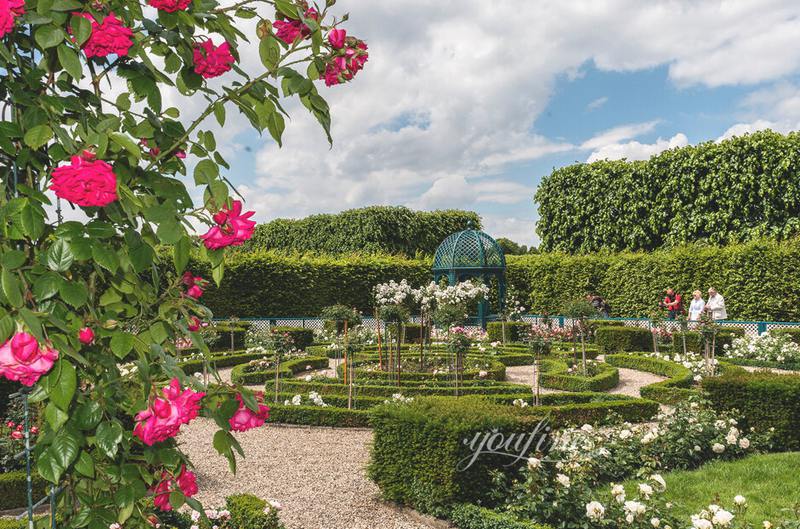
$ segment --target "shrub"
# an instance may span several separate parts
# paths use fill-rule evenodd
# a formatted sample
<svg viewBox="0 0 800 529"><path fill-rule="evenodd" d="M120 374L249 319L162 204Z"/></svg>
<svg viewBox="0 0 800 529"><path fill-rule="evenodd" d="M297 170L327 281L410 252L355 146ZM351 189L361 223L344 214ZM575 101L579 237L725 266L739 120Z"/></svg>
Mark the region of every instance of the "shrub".
<svg viewBox="0 0 800 529"><path fill-rule="evenodd" d="M279 377L290 377L305 370L308 365L313 369L323 369L328 367L329 361L328 357L315 357L309 356L283 361L280 366ZM247 364L241 364L235 366L231 372L231 379L233 383L247 385L260 385L274 379L276 370L272 369L257 371L247 371Z"/></svg>
<svg viewBox="0 0 800 529"><path fill-rule="evenodd" d="M227 350L233 351L245 349L245 336L252 323L248 321L219 321L214 324L220 336L213 347L213 351L217 352Z"/></svg>
<svg viewBox="0 0 800 529"><path fill-rule="evenodd" d="M305 350L309 346L314 343L314 331L310 329L298 327L280 326L272 327L272 332L281 334L285 333L290 336L295 347L301 350Z"/></svg>
<svg viewBox="0 0 800 529"><path fill-rule="evenodd" d="M270 421L278 423L318 426L339 427L369 427L369 410L363 409L349 409L345 407L325 406L299 406L278 404L278 405L270 404Z"/></svg>
<svg viewBox="0 0 800 529"><path fill-rule="evenodd" d="M404 339L405 343L419 343L421 338L421 325L414 323L406 323L404 326Z"/></svg>
<svg viewBox="0 0 800 529"><path fill-rule="evenodd" d="M522 341L524 335L524 331L531 329L531 324L521 321L515 321L511 322L505 322L506 342L517 342ZM494 341L503 342L503 322L489 322L487 325L487 333L489 341Z"/></svg>
<svg viewBox="0 0 800 529"><path fill-rule="evenodd" d="M698 395L698 391L692 389L693 381L693 374L691 370L678 363L642 355L634 355L617 354L605 356L605 360L608 364L619 367L643 371L667 377L667 380L645 386L640 389L640 396L664 404L675 404L679 402Z"/></svg>
<svg viewBox="0 0 800 529"><path fill-rule="evenodd" d="M368 472L371 479L377 483L386 499L408 505L420 511L435 514L446 514L449 505L464 502L488 502L491 488L491 471L505 467L509 462L508 458L489 453L480 455L466 470L459 467L459 462L473 454L464 439L472 440L475 436L496 430L504 435L530 433L543 418L548 417L552 426L557 427L570 423L601 423L613 412L621 414L628 420L637 421L649 419L658 411L658 404L640 399L575 404L562 406L519 407L498 405L479 397L425 397L404 406L388 405L376 407L371 411L374 436L372 456Z"/></svg>
<svg viewBox="0 0 800 529"><path fill-rule="evenodd" d="M497 512L487 508L472 504L458 504L452 508L448 516L452 524L459 529L550 529L550 526L543 525L524 520L517 519L510 514Z"/></svg>
<svg viewBox="0 0 800 529"><path fill-rule="evenodd" d="M0 473L0 510L5 510L23 507L27 504L27 496L26 475L25 471L11 471L13 472ZM46 494L46 488L45 481L34 473L32 479L35 502Z"/></svg>
<svg viewBox="0 0 800 529"><path fill-rule="evenodd" d="M652 351L653 347L651 332L647 329L636 327L615 327L600 327L596 330L595 339L598 348L602 354L637 351Z"/></svg>
<svg viewBox="0 0 800 529"><path fill-rule="evenodd" d="M228 367L237 366L263 357L263 353L257 353L233 352L235 353L224 355L213 355L210 359L210 363L218 369ZM202 372L204 361L201 359L193 359L178 363L180 368L187 374Z"/></svg>
<svg viewBox="0 0 800 529"><path fill-rule="evenodd" d="M613 367L603 364L596 364L599 373L592 376L581 376L567 372L568 367L566 363L559 361L552 361L542 360L542 367L543 371L540 376L540 382L543 387L579 392L583 391L598 392L613 389L619 382L619 371Z"/></svg>
<svg viewBox="0 0 800 529"><path fill-rule="evenodd" d="M253 238L243 247L243 251L260 250L278 250L294 253L315 252L325 254L346 254L358 252L397 254L413 257L418 254L433 255L441 242L449 235L472 226L481 227L480 217L476 213L462 210L413 211L403 206L374 206L364 208L348 210L335 214L319 214L297 220L279 219L257 226Z"/></svg>
<svg viewBox="0 0 800 529"><path fill-rule="evenodd" d="M672 353L682 354L684 353L683 346L683 339L685 336L686 347L686 351L689 352L701 353L703 350L703 338L700 332L696 331L679 331L672 334Z"/></svg>
<svg viewBox="0 0 800 529"><path fill-rule="evenodd" d="M800 422L800 375L782 375L767 373L750 373L738 371L718 377L711 377L704 379L702 385L714 407L721 411L736 409L743 419L743 425L763 432L770 428L775 428L775 440L780 448L788 450L800 450L800 430L797 426Z"/></svg>
<svg viewBox="0 0 800 529"><path fill-rule="evenodd" d="M800 232L800 200L800 183L789 175L800 173L800 134L792 133L785 135L766 130L718 142L712 141L662 152L646 161L600 161L572 165L555 170L539 184L535 198L539 205L540 220L536 223L542 249L584 253L605 250L652 250L662 246L702 241L717 245L739 242L765 236L787 238ZM687 265L687 272L694 273L692 267Z"/></svg>
<svg viewBox="0 0 800 529"><path fill-rule="evenodd" d="M267 509L267 502L255 496L248 494L239 494L226 497L226 507L231 516L230 520L232 529L283 529L283 525L279 520L277 510L272 508Z"/></svg>
<svg viewBox="0 0 800 529"><path fill-rule="evenodd" d="M792 328L770 329L769 333L773 335L788 335L793 342L800 344L800 327L796 327Z"/></svg>

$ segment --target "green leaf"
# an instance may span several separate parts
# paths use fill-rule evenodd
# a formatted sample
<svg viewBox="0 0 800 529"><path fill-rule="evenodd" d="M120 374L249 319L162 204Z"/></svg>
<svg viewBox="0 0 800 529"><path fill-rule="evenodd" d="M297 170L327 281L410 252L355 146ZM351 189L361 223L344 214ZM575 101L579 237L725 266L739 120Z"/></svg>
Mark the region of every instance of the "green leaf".
<svg viewBox="0 0 800 529"><path fill-rule="evenodd" d="M214 106L213 110L216 120L222 128L225 124L226 118L226 113L224 103L216 103Z"/></svg>
<svg viewBox="0 0 800 529"><path fill-rule="evenodd" d="M204 159L197 164L194 170L194 180L197 185L209 184L219 176L219 168L212 160Z"/></svg>
<svg viewBox="0 0 800 529"><path fill-rule="evenodd" d="M81 452L76 462L74 467L77 472L85 477L94 478L95 474L95 464L93 459L86 450Z"/></svg>
<svg viewBox="0 0 800 529"><path fill-rule="evenodd" d="M282 135L285 128L285 122L283 116L279 112L275 111L269 114L266 121L268 130L275 141L282 147Z"/></svg>
<svg viewBox="0 0 800 529"><path fill-rule="evenodd" d="M6 315L6 316L0 319L0 343L3 343L8 340L8 339L15 330L15 323L13 319L10 315Z"/></svg>
<svg viewBox="0 0 800 529"><path fill-rule="evenodd" d="M218 430L215 434L213 438L212 444L219 454L222 455L228 459L229 465L231 472L235 474L236 470L236 459L232 450L235 440L229 431L223 430Z"/></svg>
<svg viewBox="0 0 800 529"><path fill-rule="evenodd" d="M43 301L52 297L57 293L62 282L62 278L59 276L50 272L47 272L36 279L33 285L32 291L37 301Z"/></svg>
<svg viewBox="0 0 800 529"><path fill-rule="evenodd" d="M36 207L32 206L30 202L27 202L20 213L20 217L23 233L33 241L37 240L43 235L45 228L45 220L40 210Z"/></svg>
<svg viewBox="0 0 800 529"><path fill-rule="evenodd" d="M18 268L24 264L26 258L25 253L19 250L8 250L0 256L0 263L4 267L10 270Z"/></svg>
<svg viewBox="0 0 800 529"><path fill-rule="evenodd" d="M117 132L112 132L108 135L112 141L127 151L133 156L138 159L141 157L141 150L137 143L127 135Z"/></svg>
<svg viewBox="0 0 800 529"><path fill-rule="evenodd" d="M120 359L124 358L132 349L134 344L135 338L132 334L125 332L119 330L112 338L110 344L113 353Z"/></svg>
<svg viewBox="0 0 800 529"><path fill-rule="evenodd" d="M179 275L183 273L187 266L189 261L191 248L191 240L187 237L183 237L177 241L173 247L173 261L177 274Z"/></svg>
<svg viewBox="0 0 800 529"><path fill-rule="evenodd" d="M281 52L280 45L276 39L272 35L267 35L259 42L259 53L262 64L270 71L274 70L280 61Z"/></svg>
<svg viewBox="0 0 800 529"><path fill-rule="evenodd" d="M61 43L64 39L64 33L62 28L51 25L44 25L39 27L34 34L34 38L37 44L44 49L46 49L54 47Z"/></svg>
<svg viewBox="0 0 800 529"><path fill-rule="evenodd" d="M119 267L119 258L114 250L101 243L94 243L92 246L92 257L96 263L113 274L115 274Z"/></svg>
<svg viewBox="0 0 800 529"><path fill-rule="evenodd" d="M18 279L13 272L4 267L0 273L0 285L6 298L11 305L15 307L23 307L23 299L20 281Z"/></svg>
<svg viewBox="0 0 800 529"><path fill-rule="evenodd" d="M95 443L101 451L111 459L115 458L118 450L118 446L121 442L123 437L123 430L121 426L118 422L103 422L98 426L95 438Z"/></svg>
<svg viewBox="0 0 800 529"><path fill-rule="evenodd" d="M19 309L19 315L32 334L41 342L45 341L41 322L38 316L29 309L23 307Z"/></svg>
<svg viewBox="0 0 800 529"><path fill-rule="evenodd" d="M64 423L69 419L69 415L64 411L63 411L52 402L49 402L45 408L45 418L51 428L55 431L59 430Z"/></svg>
<svg viewBox="0 0 800 529"><path fill-rule="evenodd" d="M86 42L91 34L91 22L85 18L80 16L72 16L70 22L70 26L72 29L72 34L75 39L77 45L80 46Z"/></svg>
<svg viewBox="0 0 800 529"><path fill-rule="evenodd" d="M47 378L48 393L51 401L62 410L67 411L74 395L77 385L77 377L75 368L72 364L62 357L58 361L50 373Z"/></svg>
<svg viewBox="0 0 800 529"><path fill-rule="evenodd" d="M150 326L150 334L155 343L162 344L168 337L168 333L165 324L162 322L157 322Z"/></svg>
<svg viewBox="0 0 800 529"><path fill-rule="evenodd" d="M289 0L275 0L275 5L277 10L284 15L292 19L299 20L298 10L296 6Z"/></svg>
<svg viewBox="0 0 800 529"><path fill-rule="evenodd" d="M103 412L99 403L94 401L89 401L80 405L76 410L74 416L75 425L82 430L91 430L97 425L102 418Z"/></svg>
<svg viewBox="0 0 800 529"><path fill-rule="evenodd" d="M85 304L88 298L88 289L82 281L65 281L60 284L59 291L60 297L67 303L76 308L77 308Z"/></svg>
<svg viewBox="0 0 800 529"><path fill-rule="evenodd" d="M224 264L220 264L220 265L212 269L212 277L218 287L221 285L224 274Z"/></svg>
<svg viewBox="0 0 800 529"><path fill-rule="evenodd" d="M62 66L74 79L79 80L82 76L82 68L80 60L76 52L71 48L63 44L58 46L57 53L59 61Z"/></svg>
<svg viewBox="0 0 800 529"><path fill-rule="evenodd" d="M38 149L45 145L53 136L53 133L51 129L48 125L37 125L26 132L24 136L24 143L33 149Z"/></svg>
<svg viewBox="0 0 800 529"><path fill-rule="evenodd" d="M70 268L74 260L74 256L68 243L63 239L59 239L48 249L45 261L48 267L52 270L59 272L65 272Z"/></svg>

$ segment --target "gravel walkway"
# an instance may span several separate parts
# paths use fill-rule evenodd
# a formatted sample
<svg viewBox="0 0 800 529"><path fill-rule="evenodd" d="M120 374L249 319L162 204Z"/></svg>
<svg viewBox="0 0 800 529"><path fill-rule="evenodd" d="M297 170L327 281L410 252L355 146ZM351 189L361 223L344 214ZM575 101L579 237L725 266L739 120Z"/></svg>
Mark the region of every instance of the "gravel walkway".
<svg viewBox="0 0 800 529"><path fill-rule="evenodd" d="M619 372L619 384L608 393L640 397L639 391L641 387L654 383L666 380L666 377L660 376L645 372L623 368L618 368ZM527 365L525 366L515 366L506 368L506 381L528 385L532 386L533 374L533 365ZM545 388L541 388L541 394L552 393L557 393L562 391Z"/></svg>
<svg viewBox="0 0 800 529"><path fill-rule="evenodd" d="M528 385L532 387L533 383L533 365L524 365L522 366L512 366L506 368L506 381L508 382ZM540 393L543 394L558 393L563 391L540 387Z"/></svg>
<svg viewBox="0 0 800 529"><path fill-rule="evenodd" d="M369 459L369 444L372 439L371 431L364 429L341 429L306 427L286 427L270 425L236 435L247 457L239 462L236 477L231 474L226 460L213 449L211 439L217 429L212 420L197 419L183 429L179 440L195 465L200 491L196 497L208 508L224 505L225 496L236 493L251 493L259 497L278 501L282 506L281 518L289 529L421 529L442 528L442 523L408 510L395 508L379 501L377 486L366 478L364 469Z"/></svg>

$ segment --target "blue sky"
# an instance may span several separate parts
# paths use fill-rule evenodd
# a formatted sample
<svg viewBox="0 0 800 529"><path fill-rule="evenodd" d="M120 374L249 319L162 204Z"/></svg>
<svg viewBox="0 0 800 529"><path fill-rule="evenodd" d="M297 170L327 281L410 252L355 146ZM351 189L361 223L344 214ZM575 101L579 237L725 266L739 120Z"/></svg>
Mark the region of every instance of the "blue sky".
<svg viewBox="0 0 800 529"><path fill-rule="evenodd" d="M506 236L525 244L536 243L534 194L537 183L555 167L600 158L644 159L666 148L718 139L767 127L782 131L797 130L800 120L800 4L773 0L726 2L605 0L515 2L394 0L339 0L335 9L350 11L349 33L363 38L370 44L370 61L352 84L321 90L332 106L334 146L329 149L316 123L297 104L288 104L293 119L288 125L283 149L247 131L242 120L232 122L222 133L223 149L233 165L228 178L236 183L261 221L334 211L375 204L400 204L419 209L460 208L475 210L483 216L486 230L496 237Z"/></svg>

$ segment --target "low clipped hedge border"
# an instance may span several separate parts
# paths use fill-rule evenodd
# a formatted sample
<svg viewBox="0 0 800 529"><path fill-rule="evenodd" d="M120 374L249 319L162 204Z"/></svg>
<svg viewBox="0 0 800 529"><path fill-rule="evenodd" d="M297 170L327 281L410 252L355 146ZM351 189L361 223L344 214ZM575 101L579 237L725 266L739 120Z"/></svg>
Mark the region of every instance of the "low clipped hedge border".
<svg viewBox="0 0 800 529"><path fill-rule="evenodd" d="M677 332L673 334L672 352L683 354L683 342L682 337L686 336L686 347L688 352L703 353L703 341L702 334L698 331L691 330L684 332ZM735 338L743 337L745 334L744 328L738 328L730 327L721 329L717 334L714 341L715 347L715 354L719 356L723 356L726 350L725 345L730 346Z"/></svg>
<svg viewBox="0 0 800 529"><path fill-rule="evenodd" d="M509 342L518 342L522 340L525 332L531 328L531 324L520 321L513 321L509 322L488 322L486 329L488 338L490 341ZM505 341L503 337L503 327L505 324Z"/></svg>
<svg viewBox="0 0 800 529"><path fill-rule="evenodd" d="M652 339L652 334L648 329L630 326L602 326L597 328L595 335L595 341L598 348L602 354L611 354L621 352L644 351L652 351L653 346Z"/></svg>
<svg viewBox="0 0 800 529"><path fill-rule="evenodd" d="M790 339L796 343L800 344L800 326L793 328L789 328L773 329L769 331L770 334L775 335L786 335L790 337Z"/></svg>
<svg viewBox="0 0 800 529"><path fill-rule="evenodd" d="M552 529L547 525L543 525L524 520L519 519L507 513L501 513L487 508L472 504L458 504L451 509L448 515L450 522L459 529Z"/></svg>
<svg viewBox="0 0 800 529"><path fill-rule="evenodd" d="M515 434L530 434L543 418L547 418L554 429L570 424L600 424L607 420L610 414L617 414L632 422L648 420L658 411L658 403L641 399L583 403L559 406L519 407L495 404L481 397L424 397L404 406L390 405L379 406L370 411L374 437L371 461L368 470L369 477L378 484L385 499L410 506L422 512L446 516L450 507L458 503L478 503L491 506L492 471L506 467L510 459L491 453L481 454L469 468L459 468L459 462L473 454L465 440L473 440L476 435Z"/></svg>
<svg viewBox="0 0 800 529"><path fill-rule="evenodd" d="M640 389L640 396L664 404L675 404L690 397L699 395L699 391L692 389L693 381L693 374L691 370L677 363L643 355L624 354L606 355L605 362L613 366L647 372L669 378L666 380L645 386Z"/></svg>
<svg viewBox="0 0 800 529"><path fill-rule="evenodd" d="M300 425L338 427L368 427L370 423L370 414L368 409L347 409L347 407L294 405L270 404L270 422Z"/></svg>
<svg viewBox="0 0 800 529"><path fill-rule="evenodd" d="M710 377L703 380L702 385L715 409L722 411L736 410L744 428L752 427L762 432L775 427L775 441L781 450L800 450L800 380L800 375L785 375L762 372L749 373L742 370L724 373L721 377Z"/></svg>
<svg viewBox="0 0 800 529"><path fill-rule="evenodd" d="M731 364L741 366L755 367L777 369L793 371L800 371L800 363L784 363L738 358L725 357L725 362Z"/></svg>
<svg viewBox="0 0 800 529"><path fill-rule="evenodd" d="M25 471L11 471L13 472L0 473L0 510L6 510L24 507L27 503L27 483ZM35 473L32 477L32 481L34 493L34 501L38 501L42 497L46 495L46 482Z"/></svg>
<svg viewBox="0 0 800 529"><path fill-rule="evenodd" d="M586 377L568 374L567 372L568 366L565 362L548 360L542 360L542 372L540 375L540 382L543 387L568 391L582 391L597 392L610 390L617 386L619 382L619 373L616 368L602 364L598 364L601 371L596 375L591 377Z"/></svg>
<svg viewBox="0 0 800 529"><path fill-rule="evenodd" d="M476 380L480 371L486 371L487 375L484 380L505 381L505 365L501 362L490 358L489 365L486 369L464 369L462 375L464 380L471 379ZM379 359L360 360L355 362L355 380L369 380L380 381L391 380L396 376L396 372L382 371L381 370L371 371L358 366L367 363L375 362ZM400 371L400 381L425 381L432 380L445 381L453 378L453 373L444 373L436 374L424 372L420 372ZM336 371L341 378L343 371L343 364L340 364Z"/></svg>
<svg viewBox="0 0 800 529"><path fill-rule="evenodd" d="M314 331L311 329L301 327L277 326L270 329L274 333L286 333L292 338L294 346L301 350L305 350L314 343Z"/></svg>
<svg viewBox="0 0 800 529"><path fill-rule="evenodd" d="M263 353L256 353L234 352L234 353L222 355L212 355L209 360L210 364L214 366L218 369L236 366L264 357ZM191 374L202 371L203 367L203 360L195 359L182 362L179 365L185 374Z"/></svg>
<svg viewBox="0 0 800 529"><path fill-rule="evenodd" d="M374 384L363 385L356 379L355 390L359 396L390 397L397 392L406 396L429 395L453 395L453 384L431 383L407 385ZM347 394L348 386L333 379L326 381L315 381L307 382L297 379L285 379L281 381L281 386L285 392L306 393L314 390L322 395L337 394ZM502 384L492 383L469 384L466 382L458 388L461 395L477 394L485 395L494 394L518 394L531 391L529 386L507 383Z"/></svg>
<svg viewBox="0 0 800 529"><path fill-rule="evenodd" d="M279 377L290 377L306 370L306 366L310 365L312 369L324 369L328 367L329 360L327 357L309 356L285 361L281 364L279 372ZM235 366L231 372L231 379L234 384L253 385L259 385L264 384L268 381L274 379L275 373L274 369L250 372L245 372L247 364L241 364Z"/></svg>

